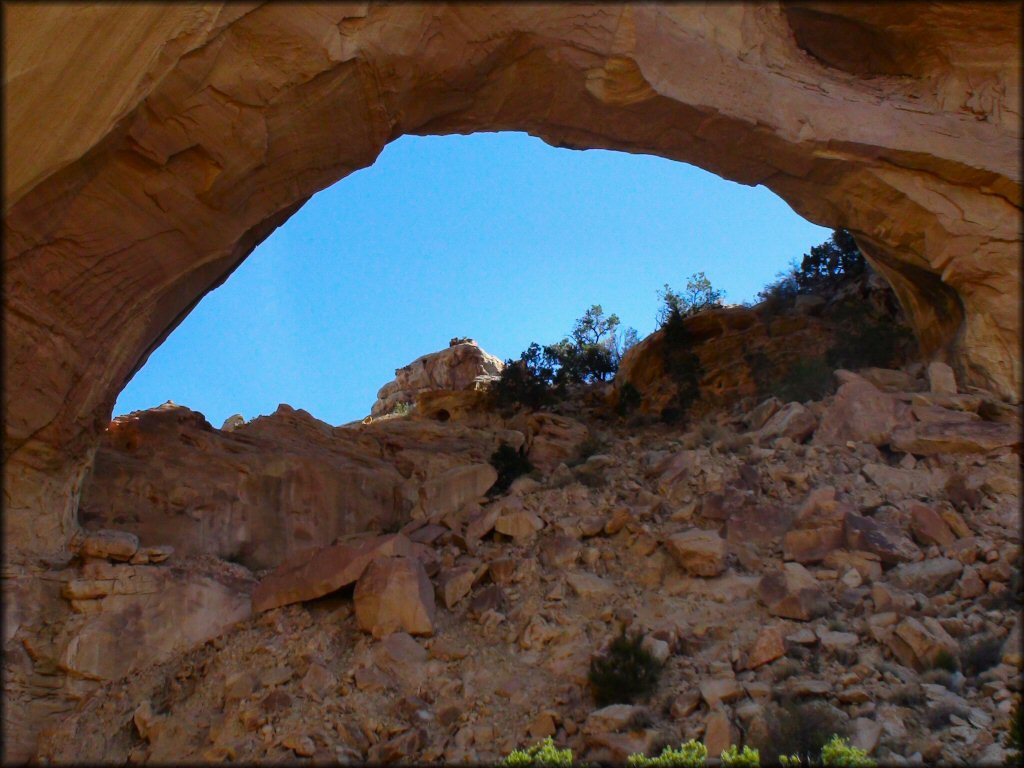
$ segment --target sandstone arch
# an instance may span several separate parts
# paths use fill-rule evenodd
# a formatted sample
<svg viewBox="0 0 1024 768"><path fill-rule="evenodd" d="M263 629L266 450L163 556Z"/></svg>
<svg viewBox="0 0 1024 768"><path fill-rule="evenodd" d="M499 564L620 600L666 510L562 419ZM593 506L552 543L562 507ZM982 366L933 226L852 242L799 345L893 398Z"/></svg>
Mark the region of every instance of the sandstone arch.
<svg viewBox="0 0 1024 768"><path fill-rule="evenodd" d="M606 148L663 155L747 184L764 183L813 222L850 228L908 307L926 351L956 361L963 375L1016 401L1019 389L1019 9L1018 5L850 4L607 6L268 5L231 3L202 5L7 5L5 261L5 530L9 558L59 560L73 528L77 487L120 387L199 299L223 280L258 243L317 191L374 160L387 142L403 134L437 134L512 129L528 131L557 146Z"/></svg>

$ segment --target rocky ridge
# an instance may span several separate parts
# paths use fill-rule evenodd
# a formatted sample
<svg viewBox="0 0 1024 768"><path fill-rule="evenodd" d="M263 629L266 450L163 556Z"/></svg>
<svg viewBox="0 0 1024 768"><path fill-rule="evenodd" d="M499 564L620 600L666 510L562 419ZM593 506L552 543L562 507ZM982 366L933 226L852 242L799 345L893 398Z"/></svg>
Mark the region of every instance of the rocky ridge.
<svg viewBox="0 0 1024 768"><path fill-rule="evenodd" d="M486 411L441 423L421 413L335 429L283 408L263 428L291 446L317 441L348 458L358 445L416 488L391 510L390 527L340 533L336 542L306 540L271 568L222 563L195 540L187 554L156 546L166 527L104 533L115 519L92 519L96 531L78 544L83 563L68 572L64 595L91 621L115 622L142 605L126 584L144 584L147 601L176 572L239 596L246 610L198 638L179 631L188 617L154 618L169 641L115 669L91 669L88 696L41 742L40 758L116 761L200 760L388 762L487 761L549 734L589 760L612 760L690 738L704 739L713 755L728 743L770 744L787 710L811 703L862 747L888 762L1001 760L1000 736L1020 687L1020 637L1019 420L980 389L961 393L948 366L934 365L836 372L839 391L822 401L713 409L687 430L643 419L615 420L603 405L566 404L571 415L540 413L504 420ZM622 626L644 634L646 647L666 664L651 700L598 709L586 685L589 662ZM539 470L514 482L506 496L488 497L483 482L458 493L452 470L484 465L499 435L528 452ZM131 416L140 425L178 413L178 440L151 439L156 454L186 444L179 436L217 432L182 408ZM98 463L89 497L113 503L124 478ZM191 446L209 465L219 446L209 435ZM101 450L113 456L139 450L114 437ZM102 648L72 626L69 647ZM217 578L204 574L203 563L221 563ZM143 633L133 644L147 648L155 635ZM328 502L317 515L340 515Z"/></svg>

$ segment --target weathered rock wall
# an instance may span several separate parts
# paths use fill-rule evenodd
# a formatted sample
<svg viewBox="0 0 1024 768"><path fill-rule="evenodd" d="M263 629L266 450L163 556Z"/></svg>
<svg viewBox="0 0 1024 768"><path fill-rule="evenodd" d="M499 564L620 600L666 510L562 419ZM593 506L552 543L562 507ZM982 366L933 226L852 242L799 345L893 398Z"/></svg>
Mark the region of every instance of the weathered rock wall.
<svg viewBox="0 0 1024 768"><path fill-rule="evenodd" d="M373 160L387 142L405 133L442 134L483 130L526 130L557 146L614 148L684 160L741 183L766 185L814 222L848 227L897 287L931 353L952 355L969 381L986 382L1011 399L1019 389L1019 8L1015 5L847 4L811 5L544 6L540 5L423 6L210 4L201 6L18 6L7 10L6 113L5 469L6 537L14 556L60 556L73 530L77 481L120 387L203 294L221 282L253 248L312 194Z"/></svg>

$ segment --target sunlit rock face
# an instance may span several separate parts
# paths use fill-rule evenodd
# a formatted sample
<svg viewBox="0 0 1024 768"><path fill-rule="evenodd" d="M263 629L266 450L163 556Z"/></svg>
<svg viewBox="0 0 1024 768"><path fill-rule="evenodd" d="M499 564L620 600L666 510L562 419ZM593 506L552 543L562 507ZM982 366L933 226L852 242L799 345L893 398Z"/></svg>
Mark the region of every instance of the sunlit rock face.
<svg viewBox="0 0 1024 768"><path fill-rule="evenodd" d="M460 392L485 388L488 383L495 380L503 368L501 360L483 350L474 340L466 338L454 338L446 349L424 355L395 371L395 378L380 389L371 411L372 417L390 413L403 404L409 406L414 405L421 394L444 392Z"/></svg>
<svg viewBox="0 0 1024 768"><path fill-rule="evenodd" d="M817 224L846 226L897 289L928 351L954 360L966 378L1016 398L1019 382L1019 95L1018 6L928 4L584 6L508 5L457 6L269 5L231 3L199 6L18 6L8 13L6 56L5 343L7 539L15 552L58 556L74 528L75 494L81 472L122 384L205 293L222 281L254 247L315 192L373 161L386 143L403 134L445 134L483 130L526 130L557 146L614 148L686 161L743 184L764 184Z"/></svg>

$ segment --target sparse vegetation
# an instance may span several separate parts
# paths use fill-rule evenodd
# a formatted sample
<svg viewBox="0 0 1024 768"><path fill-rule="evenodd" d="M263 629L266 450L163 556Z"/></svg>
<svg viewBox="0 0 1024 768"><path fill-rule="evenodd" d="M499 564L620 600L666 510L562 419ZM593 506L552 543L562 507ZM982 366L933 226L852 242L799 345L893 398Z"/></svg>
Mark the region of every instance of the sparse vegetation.
<svg viewBox="0 0 1024 768"><path fill-rule="evenodd" d="M502 443L490 458L490 463L496 470L499 476L488 493L495 495L506 492L515 478L533 471L533 465L524 454L506 443Z"/></svg>
<svg viewBox="0 0 1024 768"><path fill-rule="evenodd" d="M413 404L408 402L398 402L393 408L391 412L392 415L401 416L405 416L410 414L414 408Z"/></svg>
<svg viewBox="0 0 1024 768"><path fill-rule="evenodd" d="M762 756L770 763L778 762L782 754L794 755L809 763L835 735L845 736L846 731L839 712L825 703L819 702L798 702L788 698L769 709L768 736L764 743L755 744L760 750Z"/></svg>
<svg viewBox="0 0 1024 768"><path fill-rule="evenodd" d="M962 649L960 656L960 668L967 677L975 676L999 664L1001 660L1004 639L992 636L975 639Z"/></svg>
<svg viewBox="0 0 1024 768"><path fill-rule="evenodd" d="M739 750L736 745L730 745L729 748L723 751L720 756L721 764L724 768L757 768L760 764L760 760L759 751L750 747L745 745L742 750Z"/></svg>
<svg viewBox="0 0 1024 768"><path fill-rule="evenodd" d="M835 734L821 749L821 764L827 768L873 768L876 764L864 750L850 746L847 740Z"/></svg>
<svg viewBox="0 0 1024 768"><path fill-rule="evenodd" d="M956 657L947 650L941 649L933 658L931 664L932 669L944 670L952 673L958 671L959 667L959 663Z"/></svg>
<svg viewBox="0 0 1024 768"><path fill-rule="evenodd" d="M554 744L553 740L550 736L525 750L515 750L504 759L501 764L510 768L570 768L573 764L573 754L571 749L559 750Z"/></svg>
<svg viewBox="0 0 1024 768"><path fill-rule="evenodd" d="M643 637L638 634L629 636L624 629L612 642L607 652L592 659L588 678L595 700L600 707L617 703L629 703L650 693L656 688L661 670L661 665L642 645Z"/></svg>
<svg viewBox="0 0 1024 768"><path fill-rule="evenodd" d="M1018 699L1011 713L1009 727L1005 737L1004 744L1008 752L1005 764L1007 766L1018 766L1024 754L1024 721L1020 699Z"/></svg>
<svg viewBox="0 0 1024 768"><path fill-rule="evenodd" d="M690 276L687 281L685 290L681 292L676 292L667 284L658 292L658 296L663 305L659 310L656 320L658 327L664 327L673 316L688 317L711 307L720 306L725 295L724 291L714 289L710 281L703 272L697 272Z"/></svg>
<svg viewBox="0 0 1024 768"><path fill-rule="evenodd" d="M642 402L642 396L638 389L630 382L626 382L618 391L618 400L616 406L616 413L621 417L625 417L637 410L640 406Z"/></svg>
<svg viewBox="0 0 1024 768"><path fill-rule="evenodd" d="M630 755L627 759L627 765L631 768L699 768L706 764L707 747L702 743L692 739L676 748L667 745L657 757L650 757L640 754Z"/></svg>
<svg viewBox="0 0 1024 768"><path fill-rule="evenodd" d="M602 305L593 305L576 321L571 335L554 344L543 346L532 342L517 360L507 360L498 381L491 387L491 397L496 408L507 410L524 407L534 410L553 403L565 396L568 386L609 380L617 370L623 354L638 341L637 332L632 327L619 332L620 319L614 314L605 315Z"/></svg>

